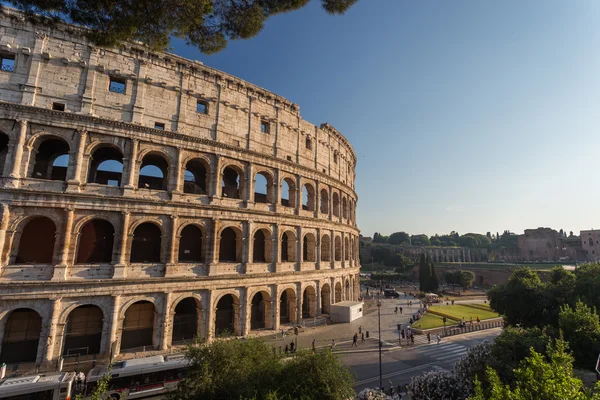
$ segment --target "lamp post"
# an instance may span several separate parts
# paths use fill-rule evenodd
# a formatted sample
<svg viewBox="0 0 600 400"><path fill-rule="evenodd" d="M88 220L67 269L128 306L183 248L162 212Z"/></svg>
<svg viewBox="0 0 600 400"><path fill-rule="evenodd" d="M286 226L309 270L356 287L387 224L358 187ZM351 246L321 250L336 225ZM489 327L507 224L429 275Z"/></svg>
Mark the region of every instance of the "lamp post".
<svg viewBox="0 0 600 400"><path fill-rule="evenodd" d="M381 333L380 312L381 307L380 294L378 293L377 301L378 313L378 320L379 340L379 344L378 342L379 350L379 386L381 390L383 390L382 377L382 350Z"/></svg>

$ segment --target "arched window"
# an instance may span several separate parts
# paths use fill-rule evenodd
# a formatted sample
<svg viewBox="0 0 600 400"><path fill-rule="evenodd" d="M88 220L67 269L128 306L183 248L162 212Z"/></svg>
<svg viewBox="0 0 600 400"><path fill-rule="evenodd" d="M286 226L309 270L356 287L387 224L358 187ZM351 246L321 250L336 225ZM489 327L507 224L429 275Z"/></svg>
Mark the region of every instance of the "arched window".
<svg viewBox="0 0 600 400"><path fill-rule="evenodd" d="M143 158L139 175L138 183L138 187L155 190L167 190L168 174L168 163L163 157L157 154L148 154Z"/></svg>
<svg viewBox="0 0 600 400"><path fill-rule="evenodd" d="M302 318L312 318L316 317L316 294L315 290L311 285L305 289L303 293L302 304Z"/></svg>
<svg viewBox="0 0 600 400"><path fill-rule="evenodd" d="M8 152L8 150L9 136L2 132L0 132L0 174L4 175L4 170L6 163L6 159ZM7 171L7 174L11 172Z"/></svg>
<svg viewBox="0 0 600 400"><path fill-rule="evenodd" d="M339 217L340 215L340 203L339 196L337 192L334 192L333 195L333 214L335 217Z"/></svg>
<svg viewBox="0 0 600 400"><path fill-rule="evenodd" d="M53 138L42 141L37 150L35 161L32 172L31 178L51 180L66 180L67 170L69 159L69 146L64 140Z"/></svg>
<svg viewBox="0 0 600 400"><path fill-rule="evenodd" d="M254 195L254 201L257 203L273 203L273 180L271 176L265 172L261 172L256 174L255 178Z"/></svg>
<svg viewBox="0 0 600 400"><path fill-rule="evenodd" d="M259 229L254 233L253 244L253 262L262 262L260 263L268 262L268 263L272 262L272 250L271 243L272 245L271 233L266 229Z"/></svg>
<svg viewBox="0 0 600 400"><path fill-rule="evenodd" d="M303 202L302 206L303 210L312 211L316 210L315 209L315 192L313 186L309 184L305 184L302 189L302 194Z"/></svg>
<svg viewBox="0 0 600 400"><path fill-rule="evenodd" d="M203 241L202 232L199 227L189 224L182 229L179 244L178 262L203 262L202 255L202 247Z"/></svg>
<svg viewBox="0 0 600 400"><path fill-rule="evenodd" d="M591 238L589 238L589 242L588 240L589 246L593 246L594 242L593 244L593 239Z"/></svg>
<svg viewBox="0 0 600 400"><path fill-rule="evenodd" d="M223 197L235 199L241 199L242 197L243 180L241 171L237 171L237 170L231 167L226 167L223 172L222 189Z"/></svg>
<svg viewBox="0 0 600 400"><path fill-rule="evenodd" d="M341 261L342 259L342 242L340 237L336 235L335 240L335 261Z"/></svg>
<svg viewBox="0 0 600 400"><path fill-rule="evenodd" d="M39 342L42 326L42 318L35 310L24 308L14 310L9 314L5 325L0 356L0 364L5 363L13 363L34 362L36 361Z"/></svg>
<svg viewBox="0 0 600 400"><path fill-rule="evenodd" d="M215 334L218 336L237 334L238 330L238 318L237 314L239 309L239 299L230 294L226 294L217 303L215 327Z"/></svg>
<svg viewBox="0 0 600 400"><path fill-rule="evenodd" d="M175 308L175 313L173 321L172 338L172 342L174 345L186 343L192 340L199 335L199 319L201 315L200 310L201 308L198 301L191 296L180 301Z"/></svg>
<svg viewBox="0 0 600 400"><path fill-rule="evenodd" d="M304 236L303 241L303 261L308 262L314 262L316 261L315 252L315 238L313 234L308 233Z"/></svg>
<svg viewBox="0 0 600 400"><path fill-rule="evenodd" d="M281 196L281 204L284 206L294 208L296 201L296 188L294 183L292 179L288 178L284 178L282 182L281 189L282 187Z"/></svg>
<svg viewBox="0 0 600 400"><path fill-rule="evenodd" d="M335 285L335 303L341 302L342 300L342 286L340 282L337 282Z"/></svg>
<svg viewBox="0 0 600 400"><path fill-rule="evenodd" d="M327 235L323 235L321 242L321 261L331 261L331 241L329 236Z"/></svg>
<svg viewBox="0 0 600 400"><path fill-rule="evenodd" d="M280 324L285 324L296 321L296 296L293 290L288 288L281 293L279 301L280 301Z"/></svg>
<svg viewBox="0 0 600 400"><path fill-rule="evenodd" d="M186 169L184 173L184 193L197 194L207 194L208 190L208 176L207 169L205 165L205 162L199 159L189 160L186 166Z"/></svg>
<svg viewBox="0 0 600 400"><path fill-rule="evenodd" d="M287 231L282 234L281 251L281 258L282 262L296 262L296 238L295 234L291 231Z"/></svg>
<svg viewBox="0 0 600 400"><path fill-rule="evenodd" d="M83 305L76 308L69 314L65 330L65 336L63 350L63 356L99 354L101 345L103 326L103 312L98 306L92 305Z"/></svg>
<svg viewBox="0 0 600 400"><path fill-rule="evenodd" d="M219 262L241 262L240 251L241 247L236 230L230 227L223 229L221 235L219 251Z"/></svg>
<svg viewBox="0 0 600 400"><path fill-rule="evenodd" d="M105 220L95 219L85 223L81 229L76 260L76 264L97 263L110 263L112 259L114 236L114 229L111 223Z"/></svg>
<svg viewBox="0 0 600 400"><path fill-rule="evenodd" d="M348 216L350 221L353 221L354 219L354 204L352 200L350 200L349 203L349 214Z"/></svg>
<svg viewBox="0 0 600 400"><path fill-rule="evenodd" d="M131 249L130 263L160 263L161 247L161 238L162 234L160 228L153 223L147 222L139 225L134 231Z"/></svg>
<svg viewBox="0 0 600 400"><path fill-rule="evenodd" d="M329 197L328 192L325 188L321 190L320 203L320 212L326 214L330 213L329 212Z"/></svg>
<svg viewBox="0 0 600 400"><path fill-rule="evenodd" d="M27 222L23 229L20 239L18 251L15 262L18 264L51 264L53 261L53 257L55 242L56 227L53 221L46 217L37 217Z"/></svg>
<svg viewBox="0 0 600 400"><path fill-rule="evenodd" d="M145 301L140 301L133 304L127 309L123 323L123 327L121 339L121 351L129 350L134 351L153 350L153 342L155 318L156 311L154 306L151 302Z"/></svg>
<svg viewBox="0 0 600 400"><path fill-rule="evenodd" d="M252 297L251 304L251 329L254 330L260 329L269 328L271 324L269 323L270 319L270 312L271 296L266 292L262 291L257 293Z"/></svg>
<svg viewBox="0 0 600 400"><path fill-rule="evenodd" d="M100 147L94 151L91 157L88 178L88 183L95 183L118 187L122 185L123 162L123 154L117 148L111 147Z"/></svg>
<svg viewBox="0 0 600 400"><path fill-rule="evenodd" d="M329 314L330 312L331 298L331 289L329 284L325 283L322 287L321 292L321 313L324 314Z"/></svg>
<svg viewBox="0 0 600 400"><path fill-rule="evenodd" d="M349 260L350 250L349 241L348 237L345 237L344 242L344 260L347 261Z"/></svg>
<svg viewBox="0 0 600 400"><path fill-rule="evenodd" d="M342 201L342 204L343 218L346 219L348 218L348 203L346 197L344 197Z"/></svg>

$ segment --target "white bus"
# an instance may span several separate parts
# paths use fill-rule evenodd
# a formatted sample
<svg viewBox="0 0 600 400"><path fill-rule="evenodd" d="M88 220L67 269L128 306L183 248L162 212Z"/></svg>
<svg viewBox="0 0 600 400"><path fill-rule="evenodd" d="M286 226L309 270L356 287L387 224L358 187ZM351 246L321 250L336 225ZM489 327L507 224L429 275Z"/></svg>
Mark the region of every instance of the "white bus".
<svg viewBox="0 0 600 400"><path fill-rule="evenodd" d="M0 382L0 399L5 400L70 400L75 376L75 372L55 372L57 373L40 374L32 376L25 376L5 379Z"/></svg>
<svg viewBox="0 0 600 400"><path fill-rule="evenodd" d="M108 393L110 399L118 400L122 397L129 399L137 399L164 394L176 389L179 382L184 379L186 370L190 362L181 354L165 356L161 355L137 359L122 361L114 364L110 372L111 378L108 384L109 388ZM90 371L86 379L86 391L88 395L93 391L97 383L107 372L106 367L98 366Z"/></svg>

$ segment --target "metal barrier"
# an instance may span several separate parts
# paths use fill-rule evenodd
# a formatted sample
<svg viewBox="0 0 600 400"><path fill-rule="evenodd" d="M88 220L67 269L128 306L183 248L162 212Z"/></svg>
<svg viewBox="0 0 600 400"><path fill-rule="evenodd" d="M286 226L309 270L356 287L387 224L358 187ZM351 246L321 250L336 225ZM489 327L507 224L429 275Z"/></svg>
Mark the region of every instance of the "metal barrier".
<svg viewBox="0 0 600 400"><path fill-rule="evenodd" d="M455 327L447 329L444 335L445 337L458 335L460 334L473 332L483 330L500 327L504 327L504 321L493 321L495 322L481 323L475 323L462 327Z"/></svg>

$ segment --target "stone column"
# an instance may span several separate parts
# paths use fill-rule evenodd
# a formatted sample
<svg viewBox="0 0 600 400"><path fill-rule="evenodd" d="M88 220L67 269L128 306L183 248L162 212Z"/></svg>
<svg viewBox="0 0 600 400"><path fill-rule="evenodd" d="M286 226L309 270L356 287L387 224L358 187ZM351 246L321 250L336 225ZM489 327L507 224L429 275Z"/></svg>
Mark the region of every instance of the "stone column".
<svg viewBox="0 0 600 400"><path fill-rule="evenodd" d="M315 301L316 307L316 311L315 315L320 317L322 309L321 288L321 284L319 280L315 281L316 285L315 296L316 296Z"/></svg>
<svg viewBox="0 0 600 400"><path fill-rule="evenodd" d="M302 226L297 226L297 234L296 255L297 255L296 260L297 265L296 270L300 272L302 264L304 261L303 243Z"/></svg>
<svg viewBox="0 0 600 400"><path fill-rule="evenodd" d="M95 80L96 74L97 60L99 49L94 47L90 48L90 54L88 60L88 66L86 74L86 80L84 90L81 97L82 100L81 105L81 113L88 115L93 115L94 98L95 90Z"/></svg>
<svg viewBox="0 0 600 400"><path fill-rule="evenodd" d="M118 263L114 267L113 278L118 278L122 279L127 277L127 263L128 265L127 251L129 240L129 234L130 212L125 212L121 214L123 215L122 222L121 237L119 257Z"/></svg>
<svg viewBox="0 0 600 400"><path fill-rule="evenodd" d="M241 304L240 304L242 312L241 313L241 321L242 325L240 331L241 329L241 336L247 336L251 329L251 301L249 298L249 291L247 287L241 290L241 294L240 299Z"/></svg>
<svg viewBox="0 0 600 400"><path fill-rule="evenodd" d="M130 156L129 161L127 179L126 184L123 186L127 189L134 190L137 186L135 180L136 172L138 163L137 162L139 147L139 139L132 139L131 142Z"/></svg>
<svg viewBox="0 0 600 400"><path fill-rule="evenodd" d="M273 234L272 235L272 263L273 267L272 268L272 272L277 272L279 264L281 263L281 252L280 229L278 224L273 224L272 227Z"/></svg>
<svg viewBox="0 0 600 400"><path fill-rule="evenodd" d="M322 239L321 228L317 228L316 233L316 244L315 242L316 247L315 251L316 263L315 265L317 270L321 270L321 263Z"/></svg>
<svg viewBox="0 0 600 400"><path fill-rule="evenodd" d="M25 144L27 133L28 122L24 120L16 120L19 124L19 133L15 144L13 148L14 149L12 163L12 167L11 171L9 175L10 180L7 182L7 186L12 187L18 187L18 181L21 177L20 171L22 170L22 165L23 151Z"/></svg>
<svg viewBox="0 0 600 400"><path fill-rule="evenodd" d="M178 261L177 258L177 244L179 237L177 233L178 223L178 215L171 215L171 227L169 241L169 252L167 262L165 266L165 277L176 275L175 267Z"/></svg>
<svg viewBox="0 0 600 400"><path fill-rule="evenodd" d="M280 303L278 295L278 285L272 285L271 292L272 303L271 307L273 322L272 321L273 330L278 331L280 328L280 314L281 312L280 307Z"/></svg>
<svg viewBox="0 0 600 400"><path fill-rule="evenodd" d="M84 153L87 136L87 131L83 130L78 130L79 138L77 147L77 151L75 155L72 178L67 182L70 187L79 186L81 182L81 172L83 161L83 153ZM79 190L76 187L75 190Z"/></svg>
<svg viewBox="0 0 600 400"><path fill-rule="evenodd" d="M63 238L63 242L59 257L59 262L57 266L55 264L52 279L53 281L60 280L65 280L68 266L70 252L71 240L73 234L72 229L74 215L74 211L71 207L71 209L65 209L66 215L65 221Z"/></svg>
<svg viewBox="0 0 600 400"><path fill-rule="evenodd" d="M146 66L146 60L137 59L137 73L138 77L135 81L134 92L135 93L133 109L132 118L132 123L141 125L143 123L144 111L144 104L146 84L146 78L145 74Z"/></svg>
<svg viewBox="0 0 600 400"><path fill-rule="evenodd" d="M296 187L295 200L296 202L295 207L295 211L296 215L300 215L300 210L302 210L302 192L303 192L301 184L302 184L301 176L300 175L296 175Z"/></svg>
<svg viewBox="0 0 600 400"><path fill-rule="evenodd" d="M335 247L336 249L335 240L335 231L331 229L330 234L330 239L331 237L330 244L330 268L334 269L336 264L335 255Z"/></svg>
<svg viewBox="0 0 600 400"><path fill-rule="evenodd" d="M56 351L60 352L61 341L62 335L58 331L58 319L60 314L61 298L52 298L51 311L50 319L43 322L38 348L36 363L40 364L41 362L48 363L54 359L54 355Z"/></svg>
<svg viewBox="0 0 600 400"><path fill-rule="evenodd" d="M253 163L249 163L246 169L246 179L245 179L247 183L244 188L246 192L244 197L247 207L251 208L254 203L255 180ZM267 192L268 194L268 189Z"/></svg>
<svg viewBox="0 0 600 400"><path fill-rule="evenodd" d="M181 150L178 148L175 149L177 154L175 163L177 164L170 166L169 189L172 194L178 194L182 193L183 177L181 176L183 171Z"/></svg>
<svg viewBox="0 0 600 400"><path fill-rule="evenodd" d="M112 298L113 301L111 318L110 323L110 334L109 338L110 346L110 358L111 360L120 353L120 340L122 329L122 324L123 318L120 318L119 311L120 313L121 299L121 295L113 295Z"/></svg>
<svg viewBox="0 0 600 400"><path fill-rule="evenodd" d="M220 221L217 219L213 219L212 235L210 237L211 243L210 247L209 256L208 270L207 272L209 276L216 274L217 266L219 262L219 237Z"/></svg>
<svg viewBox="0 0 600 400"><path fill-rule="evenodd" d="M329 206L328 208L329 214L328 218L331 222L333 219L333 191L331 186L328 186L329 197L328 200Z"/></svg>
<svg viewBox="0 0 600 400"><path fill-rule="evenodd" d="M315 184L314 205L314 216L315 218L319 218L320 214L320 190L319 181L316 181ZM318 142L315 141L315 146L317 147Z"/></svg>
<svg viewBox="0 0 600 400"><path fill-rule="evenodd" d="M203 330L205 338L208 342L213 339L215 334L215 320L216 316L215 309L216 304L213 304L213 295L212 290L206 290L203 299L203 304L207 304L203 308Z"/></svg>
<svg viewBox="0 0 600 400"><path fill-rule="evenodd" d="M301 283L297 283L296 286L297 286L296 293L296 303L297 301L296 308L296 323L298 323L303 319L302 312L303 292Z"/></svg>
<svg viewBox="0 0 600 400"><path fill-rule="evenodd" d="M209 197L214 198L220 198L222 194L221 170L222 162L220 156L219 158L218 156L214 168L211 172L212 177L211 178L212 183L211 185Z"/></svg>
<svg viewBox="0 0 600 400"><path fill-rule="evenodd" d="M10 217L10 209L8 203L1 203L1 210L2 214L0 218L0 276L2 276L3 269L5 259L7 264L8 262L8 248L5 253L6 235ZM4 254L7 254L5 258Z"/></svg>
<svg viewBox="0 0 600 400"><path fill-rule="evenodd" d="M172 343L172 328L174 313L171 309L172 293L164 293L163 316L164 320L162 325L161 340L160 347L161 351L166 351L171 347Z"/></svg>
<svg viewBox="0 0 600 400"><path fill-rule="evenodd" d="M276 213L278 209L281 205L281 195L280 174L280 170L276 168L274 175L274 183L273 200L274 210Z"/></svg>

